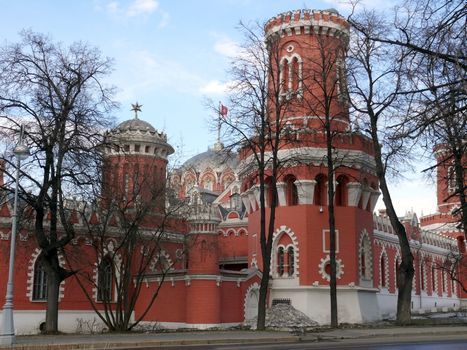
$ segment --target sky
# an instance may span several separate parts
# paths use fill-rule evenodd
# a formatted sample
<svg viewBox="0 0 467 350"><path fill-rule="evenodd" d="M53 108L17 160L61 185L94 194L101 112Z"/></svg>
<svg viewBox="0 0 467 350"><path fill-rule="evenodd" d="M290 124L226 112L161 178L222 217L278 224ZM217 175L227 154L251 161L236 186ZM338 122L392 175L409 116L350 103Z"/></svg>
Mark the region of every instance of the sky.
<svg viewBox="0 0 467 350"><path fill-rule="evenodd" d="M0 44L11 43L19 40L19 31L26 29L50 35L53 40L68 45L75 41L82 41L99 48L103 55L114 59L114 71L108 78L108 84L114 85L119 89L115 98L120 104L120 109L114 113L119 122L132 118L131 105L137 101L143 106L139 117L168 135L168 141L176 150L175 159L182 161L205 150L216 141L217 134L210 127L213 116L206 106L207 97L215 101L226 100L225 89L228 79L227 71L232 57L236 54L242 36L238 29L239 22L250 23L263 22L280 13L301 8L316 9L336 8L345 17L350 9L343 1L335 0L308 1L300 0L54 0L0 0L3 15L0 24ZM390 181L394 201L399 216L412 209L419 215L435 212L435 187L428 181L411 172L406 172L403 179ZM364 0L363 5L389 10L393 3L387 0ZM416 164L417 169L423 168L425 164ZM380 200L376 208L383 207Z"/></svg>

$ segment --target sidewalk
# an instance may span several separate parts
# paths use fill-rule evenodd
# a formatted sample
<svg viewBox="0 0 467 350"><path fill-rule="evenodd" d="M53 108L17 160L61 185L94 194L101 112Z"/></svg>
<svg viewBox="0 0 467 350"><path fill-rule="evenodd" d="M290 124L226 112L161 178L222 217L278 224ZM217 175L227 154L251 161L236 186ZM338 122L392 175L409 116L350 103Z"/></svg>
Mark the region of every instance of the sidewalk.
<svg viewBox="0 0 467 350"><path fill-rule="evenodd" d="M152 347L174 345L232 344L249 344L308 341L323 341L349 339L359 339L379 337L392 337L432 335L465 335L467 340L467 326L411 326L409 327L365 328L346 328L331 330L322 330L311 332L298 336L289 332L271 331L256 332L252 331L204 331L186 332L111 334L81 335L33 336L18 336L16 344L11 347L0 346L0 350L60 350L83 349L111 349L121 347Z"/></svg>

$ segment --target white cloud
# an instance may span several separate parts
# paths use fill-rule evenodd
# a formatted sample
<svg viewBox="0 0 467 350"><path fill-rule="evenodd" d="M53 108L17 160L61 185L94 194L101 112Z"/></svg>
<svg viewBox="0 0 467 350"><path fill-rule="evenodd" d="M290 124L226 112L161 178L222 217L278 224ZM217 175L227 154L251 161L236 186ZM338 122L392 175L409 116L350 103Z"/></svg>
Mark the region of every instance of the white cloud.
<svg viewBox="0 0 467 350"><path fill-rule="evenodd" d="M119 13L120 11L120 7L118 2L116 1L112 1L108 3L107 3L106 7L107 11L113 14Z"/></svg>
<svg viewBox="0 0 467 350"><path fill-rule="evenodd" d="M118 19L132 18L139 16L147 16L157 12L159 12L162 18L161 23L164 27L168 22L169 17L167 12L163 11L159 8L159 2L156 0L133 0L127 5L123 4L123 2L119 0L97 0L95 7L97 11L104 11Z"/></svg>
<svg viewBox="0 0 467 350"><path fill-rule="evenodd" d="M163 28L167 26L170 20L170 16L168 12L164 11L160 11L162 18L159 24L159 28Z"/></svg>
<svg viewBox="0 0 467 350"><path fill-rule="evenodd" d="M141 50L137 51L131 51L119 65L121 67L116 70L125 73L117 77L116 85L122 87L122 89L116 98L121 101L135 100L143 94L147 94L149 91L162 90L170 90L176 93L187 93L196 95L200 93L201 87L206 85L205 81L198 75L190 71L182 65L175 61L162 58L147 50Z"/></svg>
<svg viewBox="0 0 467 350"><path fill-rule="evenodd" d="M159 5L157 1L153 0L134 0L129 6L126 11L126 15L131 17L140 15L153 13L153 12L157 10Z"/></svg>
<svg viewBox="0 0 467 350"><path fill-rule="evenodd" d="M221 82L217 80L212 80L201 86L199 91L204 94L225 94L230 88L232 84L229 82Z"/></svg>
<svg viewBox="0 0 467 350"><path fill-rule="evenodd" d="M395 6L397 0L363 0L358 3L357 8L356 6L357 11L363 8L379 10L389 9ZM349 14L352 10L352 6L350 2L346 0L324 0L324 2L329 4L329 6L338 10L341 15L345 16Z"/></svg>
<svg viewBox="0 0 467 350"><path fill-rule="evenodd" d="M227 36L213 33L212 36L216 37L218 39L217 40L214 44L214 51L224 56L231 58L239 55L242 50L238 43L233 40Z"/></svg>

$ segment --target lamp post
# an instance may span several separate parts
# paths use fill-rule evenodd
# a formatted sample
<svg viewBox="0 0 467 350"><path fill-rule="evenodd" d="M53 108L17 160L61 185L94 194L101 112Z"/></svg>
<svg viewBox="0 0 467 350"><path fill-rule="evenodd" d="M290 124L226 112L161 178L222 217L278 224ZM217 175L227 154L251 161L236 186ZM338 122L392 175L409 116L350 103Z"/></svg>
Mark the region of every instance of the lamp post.
<svg viewBox="0 0 467 350"><path fill-rule="evenodd" d="M12 218L12 226L10 244L9 266L7 287L2 317L2 332L0 335L0 344L7 345L12 345L15 341L15 333L13 317L13 277L15 253L15 244L17 232L17 215L18 193L20 171L21 161L26 159L30 154L28 147L23 144L23 126L21 126L19 139L18 143L14 149L13 152L16 158L16 173L14 199L14 208Z"/></svg>

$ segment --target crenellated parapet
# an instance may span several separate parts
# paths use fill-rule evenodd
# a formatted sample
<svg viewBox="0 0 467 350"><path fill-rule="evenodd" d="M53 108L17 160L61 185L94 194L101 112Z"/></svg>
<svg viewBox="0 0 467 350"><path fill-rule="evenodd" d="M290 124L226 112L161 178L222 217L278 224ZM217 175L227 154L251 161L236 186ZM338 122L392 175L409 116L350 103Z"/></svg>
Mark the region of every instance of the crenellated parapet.
<svg viewBox="0 0 467 350"><path fill-rule="evenodd" d="M217 227L221 220L221 216L217 205L201 204L197 204L190 207L190 212L188 218L190 229L190 234L212 234L217 235Z"/></svg>
<svg viewBox="0 0 467 350"><path fill-rule="evenodd" d="M291 11L279 14L268 21L265 26L265 32L267 37L274 34L278 34L282 37L296 35L308 35L311 33L327 35L331 36L348 38L349 34L349 25L345 18L341 16L334 10L311 10L303 9L301 10Z"/></svg>

